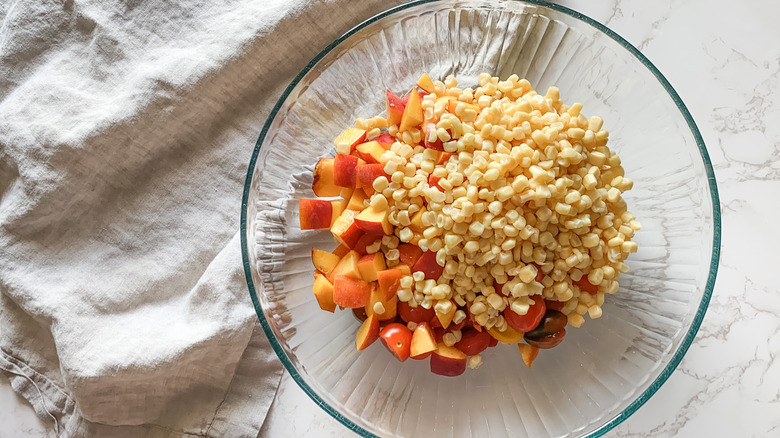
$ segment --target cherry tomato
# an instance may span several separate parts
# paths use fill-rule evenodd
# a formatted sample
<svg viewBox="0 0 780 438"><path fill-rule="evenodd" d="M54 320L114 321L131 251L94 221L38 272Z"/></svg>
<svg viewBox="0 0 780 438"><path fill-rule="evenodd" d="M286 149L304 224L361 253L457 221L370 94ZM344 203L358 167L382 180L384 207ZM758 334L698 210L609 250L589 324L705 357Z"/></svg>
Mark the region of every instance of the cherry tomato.
<svg viewBox="0 0 780 438"><path fill-rule="evenodd" d="M539 323L545 314L546 308L544 300L540 297L536 297L533 304L525 315L519 315L507 307L504 312L504 317L508 325L517 331L522 332L527 332L533 330Z"/></svg>
<svg viewBox="0 0 780 438"><path fill-rule="evenodd" d="M385 346L399 361L403 362L410 357L410 349L412 336L412 332L405 325L398 323L391 323L384 327L380 332L380 339Z"/></svg>
<svg viewBox="0 0 780 438"><path fill-rule="evenodd" d="M414 323L429 322L435 316L435 312L434 308L426 309L419 305L416 307L412 307L406 302L399 301L397 307L399 316L406 322L416 322Z"/></svg>
<svg viewBox="0 0 780 438"><path fill-rule="evenodd" d="M462 339L456 343L455 347L467 355L472 356L480 353L489 347L492 337L488 332L479 332L473 329L464 329L462 332Z"/></svg>
<svg viewBox="0 0 780 438"><path fill-rule="evenodd" d="M561 301L545 300L545 304L547 309L558 310L556 311L561 311L565 304L566 303Z"/></svg>
<svg viewBox="0 0 780 438"><path fill-rule="evenodd" d="M552 334L547 335L543 337L533 340L526 338L525 337L525 341L530 345L536 347L540 349L547 349L552 348L558 345L562 342L564 338L566 333L566 329L561 329L561 330Z"/></svg>
<svg viewBox="0 0 780 438"><path fill-rule="evenodd" d="M541 349L553 348L562 342L566 334L565 327L568 321L567 316L556 310L548 309L545 313L543 320L539 323L537 327L525 334L525 340L528 344Z"/></svg>
<svg viewBox="0 0 780 438"><path fill-rule="evenodd" d="M580 290L588 293L592 295L597 293L599 288L597 285L594 285L589 282L586 276L582 276L580 280L572 281L572 284L578 286Z"/></svg>
<svg viewBox="0 0 780 438"><path fill-rule="evenodd" d="M489 347L492 347L490 348L497 346L499 341L495 338L491 336L490 342L489 343Z"/></svg>

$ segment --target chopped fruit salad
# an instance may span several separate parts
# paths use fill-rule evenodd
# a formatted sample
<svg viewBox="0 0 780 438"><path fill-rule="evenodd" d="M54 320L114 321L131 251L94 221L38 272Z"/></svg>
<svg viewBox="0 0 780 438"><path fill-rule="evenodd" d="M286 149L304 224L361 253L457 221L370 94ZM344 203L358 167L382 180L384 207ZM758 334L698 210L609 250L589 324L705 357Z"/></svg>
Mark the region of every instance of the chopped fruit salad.
<svg viewBox="0 0 780 438"><path fill-rule="evenodd" d="M519 345L518 359L530 366L540 349L553 348L564 340L567 326L581 327L587 314L592 320L601 317L605 296L617 292L619 275L629 269L623 260L638 247L631 237L641 227L621 196L634 185L624 174L619 156L607 147L609 135L598 116L584 117L580 103L563 104L557 88L551 87L542 95L533 90L529 82L514 75L504 80L482 73L475 88L459 88L454 76L435 82L425 73L405 97L386 91L386 117L360 118L335 139L336 156L319 160L314 171L313 193L326 199L300 199L300 226L302 230L329 229L339 245L332 253L314 248L311 255L316 269L313 292L322 310L351 309L362 322L356 336L356 348L362 351L378 339L399 361L429 359L432 373L453 377L482 364L481 352L500 343Z"/></svg>

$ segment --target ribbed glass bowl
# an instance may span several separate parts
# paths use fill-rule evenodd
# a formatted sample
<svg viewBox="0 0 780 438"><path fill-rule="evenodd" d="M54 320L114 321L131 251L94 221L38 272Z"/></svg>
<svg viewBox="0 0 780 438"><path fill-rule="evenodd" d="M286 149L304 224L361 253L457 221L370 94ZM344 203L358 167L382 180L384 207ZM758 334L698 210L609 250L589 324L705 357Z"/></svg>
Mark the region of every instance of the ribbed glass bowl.
<svg viewBox="0 0 780 438"><path fill-rule="evenodd" d="M656 391L678 364L696 334L711 295L717 269L720 240L720 214L715 181L702 138L681 99L655 67L625 40L593 20L560 6L538 1L417 1L388 11L354 28L323 51L292 81L264 126L251 159L243 199L241 225L244 264L249 289L260 320L281 361L301 388L330 414L360 435L487 437L600 436L630 415ZM567 331L566 341L552 350L543 350L531 369L525 367L515 346L500 345L483 353L484 365L453 379L430 374L428 361L397 362L378 341L360 354L355 348L355 333L359 324L350 311L321 312L312 293L311 247L331 250L335 245L329 232L298 230L298 198L312 197L312 169L319 158L335 155L332 139L357 118L383 114L385 89L405 93L424 71L438 79L454 73L463 87L476 84L478 73L489 72L503 79L514 73L529 80L542 94L550 84L558 86L564 103L583 102L585 115L601 115L610 134L610 147L620 154L626 172L636 183L624 197L644 227L635 237L640 249L629 257L630 272L622 276L619 293L607 297L603 317Z"/></svg>

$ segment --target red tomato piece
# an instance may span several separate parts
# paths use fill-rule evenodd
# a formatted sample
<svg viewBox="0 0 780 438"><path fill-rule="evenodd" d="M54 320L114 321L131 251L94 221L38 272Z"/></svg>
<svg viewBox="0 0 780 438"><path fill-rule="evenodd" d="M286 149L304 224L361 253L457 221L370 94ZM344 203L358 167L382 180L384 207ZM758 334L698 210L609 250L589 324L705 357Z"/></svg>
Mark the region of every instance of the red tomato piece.
<svg viewBox="0 0 780 438"><path fill-rule="evenodd" d="M426 309L421 306L412 307L406 302L398 301L397 308L398 314L404 321L409 322L421 323L422 322L429 322L435 315L434 309Z"/></svg>
<svg viewBox="0 0 780 438"><path fill-rule="evenodd" d="M546 311L546 306L544 301L541 297L537 297L533 305L531 305L528 311L525 315L519 315L507 307L504 312L504 317L508 325L517 331L525 333L534 329L542 319Z"/></svg>
<svg viewBox="0 0 780 438"><path fill-rule="evenodd" d="M399 323L391 323L384 327L381 331L379 336L382 342L385 346L399 361L403 362L409 358L412 335L412 333L407 326Z"/></svg>
<svg viewBox="0 0 780 438"><path fill-rule="evenodd" d="M576 281L572 281L572 284L578 286L580 290L588 293L592 295L596 294L598 292L599 286L591 284L585 275Z"/></svg>
<svg viewBox="0 0 780 438"><path fill-rule="evenodd" d="M492 337L487 331L479 332L473 329L462 330L462 339L454 345L458 349L467 355L472 356L480 353L489 347Z"/></svg>

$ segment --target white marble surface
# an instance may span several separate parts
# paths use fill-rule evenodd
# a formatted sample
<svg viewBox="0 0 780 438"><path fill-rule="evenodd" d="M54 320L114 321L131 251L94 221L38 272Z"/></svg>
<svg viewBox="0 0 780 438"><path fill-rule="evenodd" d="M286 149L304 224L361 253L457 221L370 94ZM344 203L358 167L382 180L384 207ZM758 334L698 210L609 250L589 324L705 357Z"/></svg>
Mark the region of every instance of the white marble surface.
<svg viewBox="0 0 780 438"><path fill-rule="evenodd" d="M780 247L780 234L774 226L780 214L780 206L774 199L780 191L780 34L780 3L776 0L658 0L650 2L634 0L558 1L607 25L639 48L664 74L684 100L700 128L714 165L721 197L723 235L721 265L711 304L698 335L682 363L656 395L630 418L609 433L608 437L661 436L699 437L704 436L780 436L780 361L774 360L780 352L780 303L776 275L780 259L775 248ZM286 375L260 436L267 437L336 437L351 436L347 430L313 403ZM36 417L31 408L13 393L6 378L0 378L0 436L18 437L51 435L47 425Z"/></svg>

